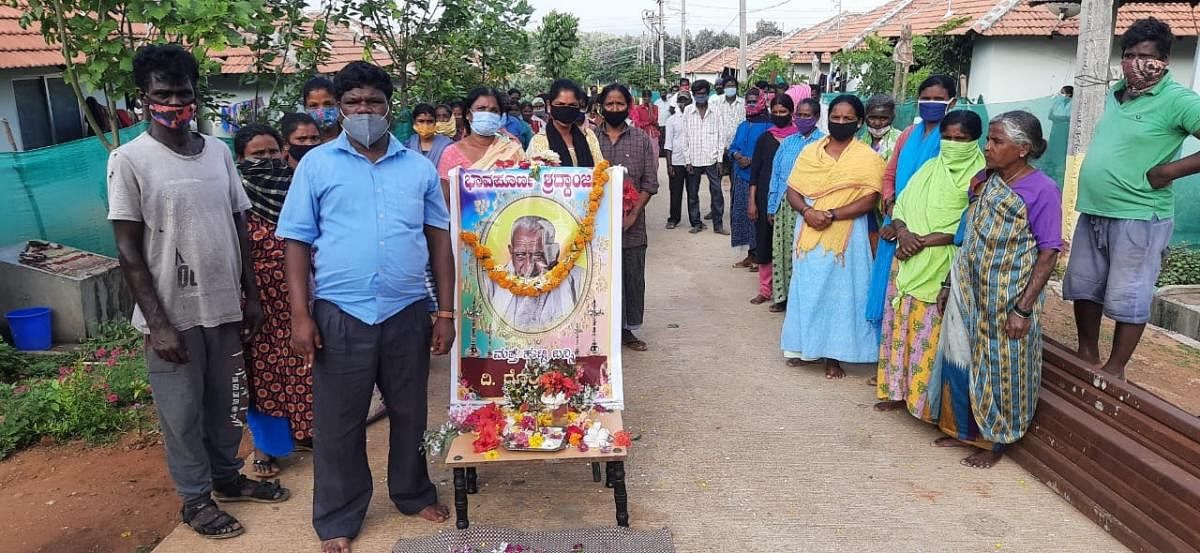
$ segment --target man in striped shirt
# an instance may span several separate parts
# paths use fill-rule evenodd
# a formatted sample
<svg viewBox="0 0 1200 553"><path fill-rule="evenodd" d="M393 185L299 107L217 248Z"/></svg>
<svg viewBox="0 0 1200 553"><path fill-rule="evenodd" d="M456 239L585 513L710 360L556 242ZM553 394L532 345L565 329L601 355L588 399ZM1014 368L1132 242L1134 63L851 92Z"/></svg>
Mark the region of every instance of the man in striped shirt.
<svg viewBox="0 0 1200 553"><path fill-rule="evenodd" d="M685 111L680 157L683 161L687 175L688 207L690 218L694 221L698 220L700 211L698 194L701 176L707 176L711 201L711 210L714 233L728 235L729 231L724 228L724 198L721 186L720 164L724 151L721 141L721 122L719 114L709 106L710 82L698 79L691 87L694 97L694 104ZM705 224L699 223L688 232L695 234L705 229Z"/></svg>

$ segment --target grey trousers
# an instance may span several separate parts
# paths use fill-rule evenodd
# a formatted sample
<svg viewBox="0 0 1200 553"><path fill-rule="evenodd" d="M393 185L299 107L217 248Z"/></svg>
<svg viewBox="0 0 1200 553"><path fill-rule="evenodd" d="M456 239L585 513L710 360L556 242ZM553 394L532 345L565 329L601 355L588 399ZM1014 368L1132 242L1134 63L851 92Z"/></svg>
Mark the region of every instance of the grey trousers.
<svg viewBox="0 0 1200 553"><path fill-rule="evenodd" d="M329 301L317 300L313 308L313 316L321 336L323 348L317 351L314 366L314 496L313 525L320 539L355 538L359 534L373 491L373 482L366 453L366 417L374 385L382 391L390 422L388 470L389 497L403 514L414 514L437 501L436 488L429 479L426 461L419 449L427 424L427 389L430 357L431 324L425 299L414 303L382 323L369 325L345 313Z"/></svg>
<svg viewBox="0 0 1200 553"><path fill-rule="evenodd" d="M244 463L237 455L243 434L246 409L249 401L242 342L240 338L240 324L232 323L213 328L195 327L181 332L190 357L187 364L174 364L163 360L150 350L146 351L147 368L165 444L168 468L178 494L188 503L209 498L215 481L222 482L236 478Z"/></svg>

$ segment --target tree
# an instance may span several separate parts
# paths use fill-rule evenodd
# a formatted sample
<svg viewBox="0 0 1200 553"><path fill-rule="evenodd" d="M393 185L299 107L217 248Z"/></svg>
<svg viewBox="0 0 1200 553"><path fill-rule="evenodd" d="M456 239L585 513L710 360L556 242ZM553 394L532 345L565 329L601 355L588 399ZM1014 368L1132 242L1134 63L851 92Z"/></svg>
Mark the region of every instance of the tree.
<svg viewBox="0 0 1200 553"><path fill-rule="evenodd" d="M748 86L753 86L753 83L763 80L767 81L773 84L778 76L783 76L791 83L790 75L792 68L792 64L787 60L775 53L771 53L766 55L760 60L751 73L748 82Z"/></svg>
<svg viewBox="0 0 1200 553"><path fill-rule="evenodd" d="M727 32L722 32L718 33L708 29L702 29L697 34L693 43L689 43L688 52L690 58L697 57L712 50L739 46L740 42L738 37Z"/></svg>
<svg viewBox="0 0 1200 553"><path fill-rule="evenodd" d="M255 97L262 97L264 85L270 87L267 92L270 102L262 111L256 110L251 114L251 121L275 121L284 114L292 112L300 102L303 84L318 73L318 68L330 59L333 50L328 36L330 28L347 23L347 4L327 0L317 15L304 15L309 3L305 0L284 0L271 5L273 25L260 27L255 34L247 39L246 44L254 59L253 70L242 77L242 84L255 86Z"/></svg>
<svg viewBox="0 0 1200 553"><path fill-rule="evenodd" d="M859 81L857 93L864 96L881 93L890 94L892 90L895 65L892 59L893 45L888 41L875 35L868 35L860 48L839 52L834 55L834 65L845 69L848 81Z"/></svg>
<svg viewBox="0 0 1200 553"><path fill-rule="evenodd" d="M567 68L580 41L578 34L578 18L572 15L556 11L552 11L543 18L541 26L536 30L538 49L538 63L543 74L552 79L560 78L566 75Z"/></svg>
<svg viewBox="0 0 1200 553"><path fill-rule="evenodd" d="M763 38L777 36L781 36L784 34L782 30L775 21L760 20L756 22L754 31L748 35L748 43L753 43Z"/></svg>
<svg viewBox="0 0 1200 553"><path fill-rule="evenodd" d="M915 96L920 83L932 74L944 74L955 78L961 73L965 73L969 70L972 45L968 37L948 34L967 22L968 18L956 18L948 21L925 36L913 36L914 66L910 69L906 96ZM859 48L834 54L834 64L845 69L850 81L859 80L857 92L861 95L891 92L895 67L892 57L893 47L891 41L870 34Z"/></svg>
<svg viewBox="0 0 1200 553"><path fill-rule="evenodd" d="M63 79L71 86L89 127L107 149L113 150L120 145L119 132L106 136L103 129L118 129L117 99L133 96L136 91L132 77L133 58L138 48L146 44L162 42L175 42L188 46L201 65L200 93L207 92L207 76L219 71L219 63L208 57L209 51L222 51L226 46L242 44L244 34L255 34L265 27L273 24L267 0L183 0L167 3L154 0L4 0L7 5L25 11L19 22L25 29L36 24L48 44L57 45L64 59ZM86 98L93 92L103 93L107 101L108 121L100 122L86 106ZM210 104L213 96L204 94Z"/></svg>
<svg viewBox="0 0 1200 553"><path fill-rule="evenodd" d="M397 103L404 106L414 98L431 101L457 95L487 79L502 79L518 69L527 48L523 29L533 11L527 0L520 0L511 3L497 0L348 0L350 24L360 24L365 30L367 48L380 48L392 58L390 69L397 83Z"/></svg>

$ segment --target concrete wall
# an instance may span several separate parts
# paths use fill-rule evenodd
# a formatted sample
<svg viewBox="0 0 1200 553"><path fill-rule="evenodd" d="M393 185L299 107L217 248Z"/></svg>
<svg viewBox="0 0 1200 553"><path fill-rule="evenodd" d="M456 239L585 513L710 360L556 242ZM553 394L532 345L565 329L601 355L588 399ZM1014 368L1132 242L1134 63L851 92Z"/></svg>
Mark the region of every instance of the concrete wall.
<svg viewBox="0 0 1200 553"><path fill-rule="evenodd" d="M985 37L977 37L974 47L967 96L974 98L983 95L985 102L1009 102L1055 94L1063 85L1073 84L1077 41L1075 37ZM1188 87L1192 84L1197 38L1192 36L1175 40L1170 61L1171 71L1175 80ZM1114 40L1114 50L1111 60L1112 76L1120 76L1120 47Z"/></svg>
<svg viewBox="0 0 1200 553"><path fill-rule="evenodd" d="M47 306L52 309L52 334L55 343L79 343L93 334L98 324L116 320L127 320L133 310L133 299L124 282L117 260L93 254L88 255L92 265L85 274L68 276L24 265L17 261L17 256L24 248L24 243L0 248L0 281L5 283L0 289L0 313L28 307ZM9 333L7 321L0 320L0 332Z"/></svg>

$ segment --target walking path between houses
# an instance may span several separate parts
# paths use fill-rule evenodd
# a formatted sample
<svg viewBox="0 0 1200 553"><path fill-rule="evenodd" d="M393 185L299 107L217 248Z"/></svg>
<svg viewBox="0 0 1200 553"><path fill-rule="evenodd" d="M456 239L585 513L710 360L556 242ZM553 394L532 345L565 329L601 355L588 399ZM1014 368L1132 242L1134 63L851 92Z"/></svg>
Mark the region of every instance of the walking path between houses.
<svg viewBox="0 0 1200 553"><path fill-rule="evenodd" d="M939 432L903 413L875 413L873 390L864 383L874 367L848 366L845 381L826 381L820 368L786 368L778 348L781 317L748 303L756 288L756 275L729 267L737 258L725 236L663 230L669 195L665 170L661 171L662 192L650 202L646 326L639 335L651 346L645 353L625 351L625 424L642 438L634 443L626 468L633 528L670 528L679 552L1009 552L1103 553L1127 551L1120 544L1009 459L986 471L959 465L965 450L930 447ZM613 526L612 492L592 482L588 465L553 465L479 469L480 494L470 496L472 524L534 529ZM248 533L234 540L203 540L181 525L154 550L158 553L320 551L311 526L312 455L304 452L287 464L282 482L293 490L293 499L280 505L232 504L228 509L245 523ZM387 500L385 469L387 440L386 421L371 426L368 446L377 489L356 552L387 552L398 539L454 530L453 520L441 526L400 515ZM444 422L448 395L448 359L435 359L430 385L430 426ZM451 473L439 460L430 467L442 501L453 505Z"/></svg>

